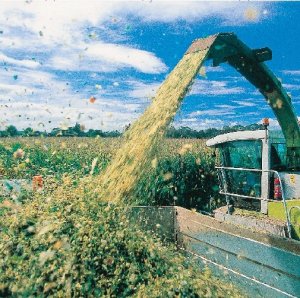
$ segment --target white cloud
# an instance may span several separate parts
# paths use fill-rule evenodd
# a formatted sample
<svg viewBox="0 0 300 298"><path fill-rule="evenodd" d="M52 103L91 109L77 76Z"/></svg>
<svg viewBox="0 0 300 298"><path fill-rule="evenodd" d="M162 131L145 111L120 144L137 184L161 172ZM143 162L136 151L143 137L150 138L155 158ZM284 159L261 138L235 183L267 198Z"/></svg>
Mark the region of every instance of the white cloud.
<svg viewBox="0 0 300 298"><path fill-rule="evenodd" d="M288 90L300 90L300 85L292 84L282 84L282 86Z"/></svg>
<svg viewBox="0 0 300 298"><path fill-rule="evenodd" d="M2 72L2 82L0 90L1 99L10 98L15 101L18 100L22 100L26 99L30 102L35 102L44 101L48 99L54 100L61 100L65 98L71 98L75 96L70 89L66 82L63 81L57 77L53 74L43 71L16 67L7 72ZM68 102L64 102L65 105Z"/></svg>
<svg viewBox="0 0 300 298"><path fill-rule="evenodd" d="M1 9L0 16L0 26L5 28L0 40L2 45L26 51L30 51L38 53L43 51L50 56L47 65L55 69L104 71L102 72L115 71L125 67L132 67L141 72L146 73L159 73L167 71L166 65L158 58L153 53L138 49L131 46L121 45L110 43L104 43L89 27L106 30L105 25L103 28L103 23L110 20L115 14L125 16L129 13L131 4L112 2L78 1L70 3L66 1L54 2L35 2L29 3L21 2L5 2ZM92 38L88 37L92 34Z"/></svg>
<svg viewBox="0 0 300 298"><path fill-rule="evenodd" d="M0 109L0 118L2 121L1 125L7 125L12 124L21 129L25 128L29 126L35 129L44 130L50 130L55 127L59 127L62 122L65 125L73 126L77 122L85 125L86 129L93 128L108 130L119 130L125 127L129 123L136 119L140 115L135 111L139 109L139 105L135 104L124 104L123 102L116 99L103 99L99 98L94 104L90 104L87 99L82 99L79 101L75 102L70 106L64 106L58 102L50 103L30 102L26 101L10 102L4 107Z"/></svg>
<svg viewBox="0 0 300 298"><path fill-rule="evenodd" d="M5 101L5 98L7 99L6 100L16 95L20 95L22 96L27 94L25 93L31 94L34 92L38 92L38 89L26 86L27 85L11 84L0 84L0 96L4 96L6 97L4 98L1 98L1 101Z"/></svg>
<svg viewBox="0 0 300 298"><path fill-rule="evenodd" d="M192 87L192 89L190 93L190 95L224 95L237 94L241 94L245 92L244 88L238 87L228 87L226 81L222 81L204 80L199 80L197 79Z"/></svg>
<svg viewBox="0 0 300 298"><path fill-rule="evenodd" d="M0 36L0 45L3 52L0 57L3 61L12 65L10 72L4 73L1 79L0 93L1 101L9 102L9 108L0 111L0 118L11 120L22 127L28 126L27 116L34 126L42 122L52 121L50 125L57 126L58 121L62 121L67 117L73 123L81 112L80 120L88 127L101 127L105 129L117 129L136 118L143 107L143 104L124 103L123 98L103 98L105 94L104 90L98 92L96 103L92 106L84 99L88 96L82 87L77 94L68 83L51 71L60 70L106 72L117 71L126 68L133 68L141 73L154 74L166 72L167 68L163 61L153 53L139 48L127 40L125 35L119 34L122 39L122 45L106 41L105 34L113 35L111 26L117 18L118 26L125 26L127 22L131 24L132 17L138 18L140 22L147 22L149 26L157 22L171 23L180 20L184 20L192 26L193 22L204 20L211 17L219 19L228 24L248 24L249 20L245 19L245 10L250 4L214 2L176 2L170 1L146 3L145 1L136 2L110 1L78 1L2 1L0 12L0 27L3 32ZM193 94L217 95L239 94L243 92L243 88L227 86L227 82L205 81L195 85ZM126 95L138 99L151 96L159 85L155 83L147 84L132 85L132 90L126 90ZM35 61L27 59L33 55L40 55L41 64ZM250 3L259 10L267 5L263 3ZM223 68L213 68L208 67L207 72L220 71ZM262 14L254 21L259 23ZM12 78L14 74L18 75L17 81Z"/></svg>
<svg viewBox="0 0 300 298"><path fill-rule="evenodd" d="M212 127L217 128L221 128L225 125L227 125L228 124L224 121L220 119L213 119L207 118L203 119L193 118L184 118L179 120L174 123L174 127L178 128L183 126L186 127L190 127L191 129L198 130L204 130Z"/></svg>
<svg viewBox="0 0 300 298"><path fill-rule="evenodd" d="M248 6L240 3L222 2L170 2L166 1L149 3L133 1L126 2L120 1L103 2L77 0L73 2L65 1L57 2L53 1L39 2L25 2L6 1L2 3L0 14L0 26L5 28L0 40L3 46L7 46L17 49L29 50L35 52L44 52L50 54L50 64L53 68L58 69L104 71L102 72L113 71L126 67L132 67L144 73L160 73L167 70L166 65L157 57L153 53L134 48L130 45L126 46L109 43L105 43L99 39L98 35L92 32L96 36L91 39L89 37L89 27L104 30L111 30L105 23L113 24L117 19L122 25L133 16L145 22L173 22L179 20L185 20L189 22L203 19L209 17L219 18L229 21L235 19L245 22L244 13ZM82 59L78 62L78 57L85 47L89 48L82 55ZM251 4L259 9L266 5L260 3ZM213 70L220 71L221 67ZM24 64L30 61L23 61ZM31 66L36 65L31 62Z"/></svg>
<svg viewBox="0 0 300 298"><path fill-rule="evenodd" d="M244 101L238 100L233 100L235 101L231 101L238 104L239 106L244 107L252 107L257 106L257 104L253 102L246 101L242 100Z"/></svg>
<svg viewBox="0 0 300 298"><path fill-rule="evenodd" d="M248 82L248 80L243 76L242 75L238 76L234 76L230 75L232 76L224 76L223 78L231 82L236 82L234 83L241 82Z"/></svg>
<svg viewBox="0 0 300 298"><path fill-rule="evenodd" d="M121 25L129 21L133 16L143 22L174 22L180 20L184 20L190 23L213 17L214 19L219 18L228 24L233 23L247 24L250 20L245 17L245 12L251 7L257 11L259 15L255 22L261 21L262 12L268 4L264 3L245 3L202 1L202 2L193 1L187 2L183 1L179 2L160 1L149 3L142 1L88 1L78 0L76 1L48 1L44 2L36 1L29 3L18 1L6 1L1 3L0 20L0 25L5 28L3 36L1 38L3 45L9 45L15 48L29 48L36 51L50 50L59 47L76 47L83 42L87 42L88 38L87 28L92 27L106 30L105 23L114 24L116 19ZM97 33L94 38L99 41Z"/></svg>
<svg viewBox="0 0 300 298"><path fill-rule="evenodd" d="M290 75L294 75L299 76L300 74L300 70L283 70L282 72L285 74Z"/></svg>
<svg viewBox="0 0 300 298"><path fill-rule="evenodd" d="M244 3L236 1L229 2L225 1L156 1L149 3L142 1L92 1L79 0L75 1L49 1L45 2L35 1L29 3L18 1L8 1L2 2L2 13L0 13L0 18L4 20L8 19L11 26L18 24L24 27L36 30L45 30L45 38L58 37L66 41L69 37L64 34L71 24L81 22L85 22L94 26L105 21L112 21L121 17L133 15L147 22L151 21L172 22L178 20L185 20L191 22L212 16L221 18L225 21L236 23L237 20L246 23L250 21L260 21L264 15L263 11L267 5L266 3ZM250 20L247 16L249 9L253 11L257 14L258 18Z"/></svg>
<svg viewBox="0 0 300 298"><path fill-rule="evenodd" d="M227 108L223 109L211 109L201 110L195 111L189 114L189 117L202 116L222 116L233 115L236 113L232 110L230 110Z"/></svg>
<svg viewBox="0 0 300 298"><path fill-rule="evenodd" d="M22 59L20 60L9 57L4 54L0 52L0 61L5 63L8 64L12 64L18 66L20 66L28 68L37 68L40 64L37 62L32 60Z"/></svg>
<svg viewBox="0 0 300 298"><path fill-rule="evenodd" d="M108 61L115 65L126 66L133 67L138 70L145 73L158 73L165 72L167 69L166 65L152 53L146 51L135 49L128 47L120 45L110 44L105 44L97 43L99 44L94 44L88 47L86 53L93 58Z"/></svg>
<svg viewBox="0 0 300 298"><path fill-rule="evenodd" d="M206 66L205 69L206 73L215 72L219 72L217 73L221 72L225 72L225 69L223 67L219 66L214 67L212 66Z"/></svg>
<svg viewBox="0 0 300 298"><path fill-rule="evenodd" d="M160 86L162 84L160 83L146 83L138 81L127 81L127 82L133 89L128 92L128 95L133 98L148 99L150 99L155 96L156 92Z"/></svg>
<svg viewBox="0 0 300 298"><path fill-rule="evenodd" d="M159 59L153 53L121 45L97 42L92 44L86 44L86 50L82 51L76 50L62 51L51 58L47 66L54 69L71 70L79 71L80 70L92 71L109 72L115 71L127 67L131 67L143 73L155 74L164 72L167 70L167 66ZM84 48L83 44L80 48Z"/></svg>
<svg viewBox="0 0 300 298"><path fill-rule="evenodd" d="M232 2L226 1L154 1L150 3L140 2L136 2L132 1L131 5L126 5L129 12L140 17L147 22L153 22L157 21L164 22L171 22L180 20L184 20L190 23L196 21L203 20L210 17L219 18L227 25L232 25L243 24L251 22L258 22L269 16L262 13L268 5L264 3L246 3L231 1ZM253 13L254 12L256 17L251 19L251 15L249 18L249 11Z"/></svg>
<svg viewBox="0 0 300 298"><path fill-rule="evenodd" d="M46 72L35 70L23 70L22 75L18 76L17 81L12 78L10 73L5 72L2 78L3 83L0 84L0 92L1 104L0 113L1 125L4 126L11 124L15 125L20 129L25 128L29 126L35 129L44 130L50 130L55 127L59 127L59 123L66 123L71 126L78 122L84 124L87 129L92 128L107 130L121 129L127 124L131 122L138 117L144 108L143 103L138 103L128 100L125 103L122 98L104 98L99 94L94 105L86 98L85 89L78 93L74 93L68 85L58 77L52 74Z"/></svg>
<svg viewBox="0 0 300 298"><path fill-rule="evenodd" d="M113 5L108 4L104 5L101 2L81 1L72 2L66 1L57 2L53 1L42 2L38 1L29 3L17 1L6 1L2 4L2 8L0 14L0 23L6 23L4 34L8 31L11 34L15 28L20 28L18 29L32 35L32 39L38 44L45 44L51 47L55 47L59 44L69 44L82 34L78 29L84 24L96 25L99 21L107 19Z"/></svg>
<svg viewBox="0 0 300 298"><path fill-rule="evenodd" d="M232 110L236 108L237 107L230 105L226 104L223 104L219 105L214 106L221 109L225 109Z"/></svg>

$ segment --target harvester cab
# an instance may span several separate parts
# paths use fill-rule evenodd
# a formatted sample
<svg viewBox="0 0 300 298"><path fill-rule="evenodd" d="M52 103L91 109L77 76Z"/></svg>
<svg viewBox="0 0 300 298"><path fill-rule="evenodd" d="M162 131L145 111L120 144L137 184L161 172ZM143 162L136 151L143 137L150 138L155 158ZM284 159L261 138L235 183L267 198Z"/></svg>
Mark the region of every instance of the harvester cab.
<svg viewBox="0 0 300 298"><path fill-rule="evenodd" d="M248 131L241 131L220 135L207 141L207 145L217 148L220 154L220 165L216 167L219 179L220 187L220 194L225 195L229 214L233 213L234 207L261 212L268 215L268 217L281 220L285 220L287 224L288 234L291 235L293 228L295 233L299 235L299 227L294 222L293 218L300 209L300 172L288 168L286 156L287 150L285 140L281 131L266 130Z"/></svg>
<svg viewBox="0 0 300 298"><path fill-rule="evenodd" d="M252 50L238 39L233 33L221 33L202 39L196 40L187 51L187 53L209 49L206 59L212 59L214 67L225 61L239 72L260 91L273 111L281 128L281 131L268 130L268 119L264 119L264 130L252 131L241 131L220 135L207 141L207 145L217 148L220 153L221 165L217 167L220 184L220 193L225 195L227 204L227 214L233 213L234 206L244 209L259 211L271 218L275 218L286 221L288 237L295 233L298 239L300 235L300 129L298 120L290 97L284 89L278 79L263 62L272 59L272 53L269 48L265 48ZM292 224L292 217L297 219Z"/></svg>

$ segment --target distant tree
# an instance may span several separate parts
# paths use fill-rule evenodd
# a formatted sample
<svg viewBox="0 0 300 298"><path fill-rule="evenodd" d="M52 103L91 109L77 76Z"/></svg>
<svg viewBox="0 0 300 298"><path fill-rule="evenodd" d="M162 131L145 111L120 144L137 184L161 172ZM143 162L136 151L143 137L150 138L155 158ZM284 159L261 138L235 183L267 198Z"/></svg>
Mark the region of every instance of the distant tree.
<svg viewBox="0 0 300 298"><path fill-rule="evenodd" d="M246 130L255 130L264 129L263 125L261 124L260 124L254 123L256 124L251 124L247 126L246 125Z"/></svg>
<svg viewBox="0 0 300 298"><path fill-rule="evenodd" d="M16 127L12 125L10 125L6 128L6 132L8 133L8 136L12 136L10 137L16 136L18 135L18 131Z"/></svg>
<svg viewBox="0 0 300 298"><path fill-rule="evenodd" d="M115 137L118 137L122 135L119 131L115 130L116 131L112 131L104 132L104 137L113 137L111 138Z"/></svg>
<svg viewBox="0 0 300 298"><path fill-rule="evenodd" d="M167 134L167 137L176 138L198 138L199 136L199 132L190 128L191 127L180 127L177 129L172 126L168 129L166 136Z"/></svg>
<svg viewBox="0 0 300 298"><path fill-rule="evenodd" d="M239 125L229 126L225 126L222 128L218 129L214 128L210 128L203 130L194 130L188 127L184 127L174 128L173 126L169 127L166 133L166 136L170 138L211 138L221 134L238 131L247 130L252 130L263 129L262 125L258 124L252 124L245 126Z"/></svg>
<svg viewBox="0 0 300 298"><path fill-rule="evenodd" d="M117 130L113 131L104 131L97 129L90 129L87 131L83 131L83 126L78 123L76 123L73 127L63 130L59 128L53 128L51 132L47 133L47 132L34 131L31 127L27 127L24 131L18 131L16 127L12 125L8 126L5 131L0 131L0 137L17 136L42 136L65 136L94 137L98 136L103 137L119 137L123 134ZM182 127L176 128L173 126L169 127L166 132L166 137L171 138L211 138L221 134L237 131L246 130L251 130L264 129L262 124L255 124L257 123L244 126L240 125L229 126L225 126L219 129L214 128L210 128L202 130L195 130L189 127ZM129 125L125 126L125 131L131 126Z"/></svg>
<svg viewBox="0 0 300 298"><path fill-rule="evenodd" d="M217 136L219 134L224 133L224 131L214 128L209 128L205 130L204 131L204 136L205 138L209 138Z"/></svg>
<svg viewBox="0 0 300 298"><path fill-rule="evenodd" d="M0 131L0 137L8 137L9 135L7 131L6 130L4 131Z"/></svg>
<svg viewBox="0 0 300 298"><path fill-rule="evenodd" d="M83 135L84 133L81 128L80 124L76 122L76 124L74 125L75 126L69 129L74 135L79 136Z"/></svg>
<svg viewBox="0 0 300 298"><path fill-rule="evenodd" d="M34 134L34 132L32 128L31 127L27 127L23 132L23 135L26 136L33 136Z"/></svg>
<svg viewBox="0 0 300 298"><path fill-rule="evenodd" d="M53 128L51 132L47 133L49 134L47 135L52 137L53 136L60 136L61 134L61 129L57 128Z"/></svg>

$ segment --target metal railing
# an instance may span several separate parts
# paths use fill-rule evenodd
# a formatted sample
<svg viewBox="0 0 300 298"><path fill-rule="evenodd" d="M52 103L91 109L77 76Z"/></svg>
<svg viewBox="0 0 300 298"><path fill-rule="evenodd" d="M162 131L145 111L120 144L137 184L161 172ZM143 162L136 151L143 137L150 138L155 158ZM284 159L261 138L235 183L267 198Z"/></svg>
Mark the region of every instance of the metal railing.
<svg viewBox="0 0 300 298"><path fill-rule="evenodd" d="M225 180L224 183L224 190L220 190L219 193L226 196L231 196L235 197L253 199L267 201L273 201L278 202L278 200L274 200L267 198L267 199L259 197L243 195L239 194L231 193L227 191L227 183L226 178L224 174L224 170L235 171L239 171L265 173L272 173L276 175L279 179L279 183L281 190L282 196L282 200L281 200L283 204L285 213L287 230L289 238L292 238L291 231L291 227L290 210L288 211L285 195L282 180L278 172L279 171L273 170L251 169L247 168L225 167L220 166L216 166L215 168L222 171L223 179ZM223 185L221 182L220 185Z"/></svg>

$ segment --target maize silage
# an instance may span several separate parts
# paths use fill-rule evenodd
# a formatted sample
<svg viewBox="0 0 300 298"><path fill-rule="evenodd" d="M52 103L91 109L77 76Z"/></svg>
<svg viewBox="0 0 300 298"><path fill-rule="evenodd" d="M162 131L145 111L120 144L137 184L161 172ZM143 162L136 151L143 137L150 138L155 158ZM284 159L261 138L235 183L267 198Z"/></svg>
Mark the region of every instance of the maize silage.
<svg viewBox="0 0 300 298"><path fill-rule="evenodd" d="M100 204L89 195L95 184L95 178L91 177L88 185L76 186L69 176L63 178L63 185L58 188L56 183L45 183L49 188L40 193L38 192L20 206L7 201L2 204L3 214L0 218L0 297L7 297L178 297L237 297L241 296L233 287L212 277L208 271L200 272L185 258L176 251L173 246L164 246L158 238L130 224L125 211L121 208L105 204ZM98 186L95 190L95 194L100 193L101 197L111 201L119 202L130 193L150 162L155 145L161 140L165 129L173 117L188 89L190 83L197 73L207 53L205 51L186 55L174 70L159 90L155 99L145 113L132 127L126 135L125 142L104 174L98 180Z"/></svg>
<svg viewBox="0 0 300 298"><path fill-rule="evenodd" d="M153 158L153 153L157 145L161 140L167 127L175 115L184 97L188 91L194 78L198 73L207 55L209 48L207 49L186 54L177 65L160 87L153 101L143 114L131 127L126 133L123 144L116 154L112 162L105 171L99 178L97 185L94 189L96 195L100 194L100 199L110 202L117 202L121 203L127 201L137 182L141 178L147 167L151 166L151 161ZM96 181L93 181L94 186Z"/></svg>

